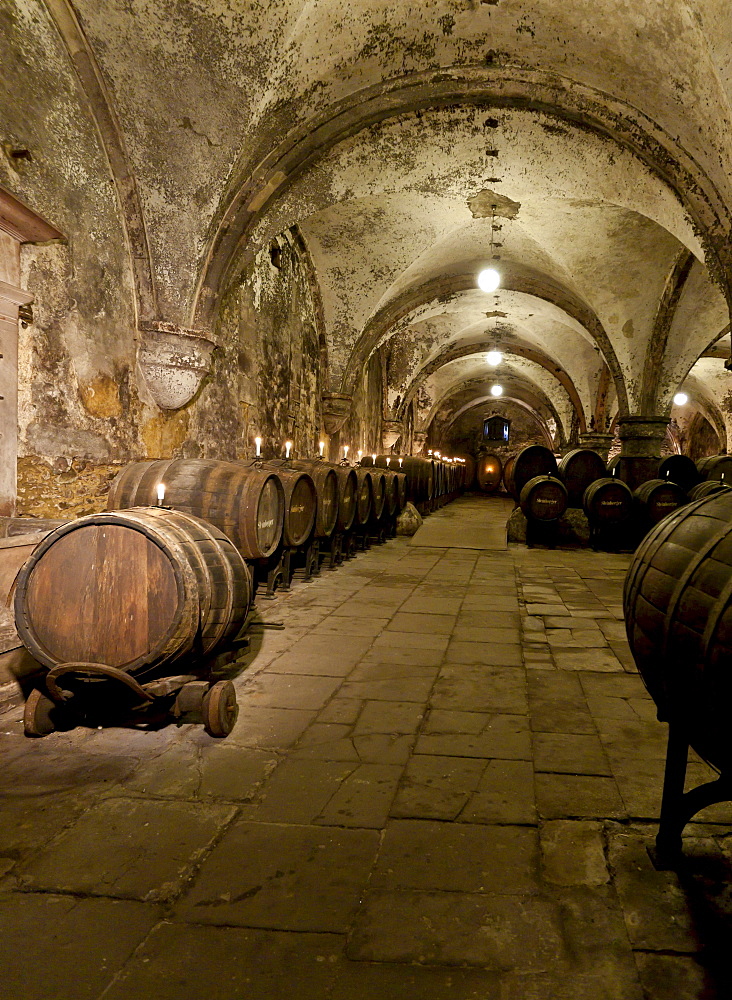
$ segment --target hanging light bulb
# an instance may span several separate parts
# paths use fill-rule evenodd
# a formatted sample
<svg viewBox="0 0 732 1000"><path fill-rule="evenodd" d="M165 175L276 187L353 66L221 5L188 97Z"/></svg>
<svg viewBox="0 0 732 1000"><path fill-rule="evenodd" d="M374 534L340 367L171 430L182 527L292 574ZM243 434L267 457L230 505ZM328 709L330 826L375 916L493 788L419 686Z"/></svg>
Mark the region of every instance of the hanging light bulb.
<svg viewBox="0 0 732 1000"><path fill-rule="evenodd" d="M477 279L478 286L484 293L492 293L500 286L500 274L495 268L488 268L479 272Z"/></svg>
<svg viewBox="0 0 732 1000"><path fill-rule="evenodd" d="M494 384L490 390L492 396L496 397L500 397L503 393L503 387L498 384Z"/></svg>
<svg viewBox="0 0 732 1000"><path fill-rule="evenodd" d="M503 361L503 356L502 352L494 349L489 351L486 356L486 360L489 365L495 367L499 365Z"/></svg>
<svg viewBox="0 0 732 1000"><path fill-rule="evenodd" d="M675 405L680 406L684 406L688 401L688 395L683 392L679 392L675 394L673 401Z"/></svg>

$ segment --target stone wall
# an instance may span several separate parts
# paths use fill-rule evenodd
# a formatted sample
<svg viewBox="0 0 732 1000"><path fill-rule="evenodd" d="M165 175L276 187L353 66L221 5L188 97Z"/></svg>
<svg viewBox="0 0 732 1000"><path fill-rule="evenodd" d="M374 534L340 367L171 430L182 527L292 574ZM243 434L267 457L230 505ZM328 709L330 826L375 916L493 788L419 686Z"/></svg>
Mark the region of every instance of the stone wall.
<svg viewBox="0 0 732 1000"><path fill-rule="evenodd" d="M536 443L547 447L547 441L537 420L526 410L514 404L507 402L496 406L478 407L465 413L452 425L446 438L442 443L442 450L447 453L466 453L477 457L481 453L491 452L499 455L503 458L514 455L523 448ZM496 414L511 420L509 443L505 444L484 439L483 434L483 424L486 417Z"/></svg>

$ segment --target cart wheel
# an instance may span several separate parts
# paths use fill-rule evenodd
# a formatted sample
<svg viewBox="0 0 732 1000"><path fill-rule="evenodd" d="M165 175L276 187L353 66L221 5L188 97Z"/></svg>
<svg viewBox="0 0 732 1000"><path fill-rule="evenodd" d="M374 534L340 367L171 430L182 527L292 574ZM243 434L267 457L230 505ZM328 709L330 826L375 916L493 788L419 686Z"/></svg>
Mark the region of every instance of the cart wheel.
<svg viewBox="0 0 732 1000"><path fill-rule="evenodd" d="M238 708L234 686L230 680L216 682L204 696L202 706L202 712L205 730L213 737L225 737L232 731L238 714Z"/></svg>
<svg viewBox="0 0 732 1000"><path fill-rule="evenodd" d="M31 737L43 737L55 731L57 727L51 717L51 713L55 706L54 702L34 688L31 692L25 704L23 718L25 736Z"/></svg>

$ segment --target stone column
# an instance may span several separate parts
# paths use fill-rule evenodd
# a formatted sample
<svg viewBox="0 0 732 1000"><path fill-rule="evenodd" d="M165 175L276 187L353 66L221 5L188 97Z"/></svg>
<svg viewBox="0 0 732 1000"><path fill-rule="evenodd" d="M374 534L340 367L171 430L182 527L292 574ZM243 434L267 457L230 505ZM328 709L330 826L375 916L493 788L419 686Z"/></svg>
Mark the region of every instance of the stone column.
<svg viewBox="0 0 732 1000"><path fill-rule="evenodd" d="M627 483L634 490L643 482L656 477L658 464L661 456L661 448L669 421L669 417L659 416L633 416L620 418L618 422L618 431L621 442L621 451L616 475Z"/></svg>
<svg viewBox="0 0 732 1000"><path fill-rule="evenodd" d="M579 439L580 446L594 451L607 463L610 448L614 439L612 434L596 432L593 431L580 434Z"/></svg>
<svg viewBox="0 0 732 1000"><path fill-rule="evenodd" d="M0 280L0 516L14 516L17 494L18 414L18 311L20 306L32 302L33 296L12 284Z"/></svg>

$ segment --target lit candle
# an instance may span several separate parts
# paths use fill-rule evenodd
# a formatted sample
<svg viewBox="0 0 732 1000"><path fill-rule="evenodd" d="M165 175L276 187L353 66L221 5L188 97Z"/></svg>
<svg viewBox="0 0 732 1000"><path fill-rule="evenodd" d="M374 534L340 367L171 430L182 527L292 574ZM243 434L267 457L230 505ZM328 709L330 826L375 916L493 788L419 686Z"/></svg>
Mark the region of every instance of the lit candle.
<svg viewBox="0 0 732 1000"><path fill-rule="evenodd" d="M344 459L347 459L348 455L349 447L350 446L347 445L343 446L344 454Z"/></svg>
<svg viewBox="0 0 732 1000"><path fill-rule="evenodd" d="M359 462L361 461L363 453L363 451L359 449L357 452L357 457Z"/></svg>
<svg viewBox="0 0 732 1000"><path fill-rule="evenodd" d="M372 454L372 461L373 465L375 465L376 459L376 454Z"/></svg>
<svg viewBox="0 0 732 1000"><path fill-rule="evenodd" d="M158 506L162 506L165 496L165 486L162 482L157 485L157 494Z"/></svg>
<svg viewBox="0 0 732 1000"><path fill-rule="evenodd" d="M286 459L289 459L292 446L292 442L290 441L286 441L285 443L286 455Z"/></svg>
<svg viewBox="0 0 732 1000"><path fill-rule="evenodd" d="M319 453L321 458L323 457L324 449L325 445L323 441L319 441Z"/></svg>
<svg viewBox="0 0 732 1000"><path fill-rule="evenodd" d="M256 457L261 457L261 449L262 437L255 437Z"/></svg>
<svg viewBox="0 0 732 1000"><path fill-rule="evenodd" d="M399 458L399 467L401 468L403 464L403 459L401 458Z"/></svg>
<svg viewBox="0 0 732 1000"><path fill-rule="evenodd" d="M432 450L430 449L428 449L428 456L431 456L432 454Z"/></svg>

